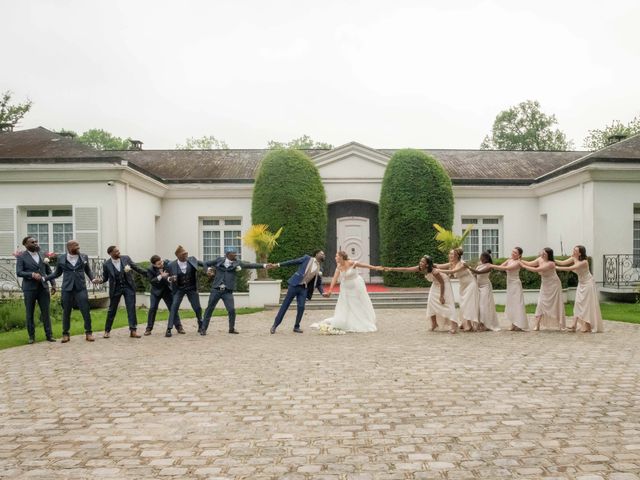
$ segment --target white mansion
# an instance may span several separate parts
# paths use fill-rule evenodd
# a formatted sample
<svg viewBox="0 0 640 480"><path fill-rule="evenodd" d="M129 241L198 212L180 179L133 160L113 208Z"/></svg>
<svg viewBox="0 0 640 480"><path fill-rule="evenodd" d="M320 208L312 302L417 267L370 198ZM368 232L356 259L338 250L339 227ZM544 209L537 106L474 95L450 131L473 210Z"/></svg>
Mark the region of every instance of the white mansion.
<svg viewBox="0 0 640 480"><path fill-rule="evenodd" d="M218 256L228 244L241 249L239 237L251 225L251 202L254 178L267 150L135 150L99 152L41 127L13 132L0 132L0 257L10 257L26 234L36 234L44 251L63 252L66 240L77 237L85 254L105 257L107 245L116 244L136 261L147 260L154 252L171 259L178 243L203 260ZM595 152L486 151L478 150L424 150L439 160L452 179L455 202L454 230L461 231L466 224L476 225L465 247L467 258L477 257L483 249L490 248L496 256L507 256L515 245L523 247L526 255L534 255L546 245L559 254L569 254L574 244L584 244L593 259L594 276L599 283L608 275L605 287L617 290L639 280L640 254L640 136L635 136ZM383 173L394 150L376 149L354 142L333 149L305 151L318 167L327 195L329 219L325 249L330 260L339 245L354 257L373 264L379 262L378 204ZM254 253L246 250L242 253L246 260L254 259ZM611 254L628 256L611 260L604 257ZM329 275L333 268L330 264L324 274Z"/></svg>

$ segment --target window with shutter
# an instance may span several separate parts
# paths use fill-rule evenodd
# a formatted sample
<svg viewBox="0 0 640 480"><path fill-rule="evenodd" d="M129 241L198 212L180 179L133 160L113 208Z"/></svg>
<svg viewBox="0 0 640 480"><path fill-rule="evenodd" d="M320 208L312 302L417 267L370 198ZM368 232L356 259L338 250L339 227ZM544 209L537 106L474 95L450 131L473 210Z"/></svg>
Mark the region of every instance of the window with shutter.
<svg viewBox="0 0 640 480"><path fill-rule="evenodd" d="M16 249L17 244L15 222L15 207L0 207L0 256L11 256Z"/></svg>
<svg viewBox="0 0 640 480"><path fill-rule="evenodd" d="M79 243L81 252L90 256L99 256L100 252L100 227L99 208L96 206L74 206L74 230L76 239Z"/></svg>

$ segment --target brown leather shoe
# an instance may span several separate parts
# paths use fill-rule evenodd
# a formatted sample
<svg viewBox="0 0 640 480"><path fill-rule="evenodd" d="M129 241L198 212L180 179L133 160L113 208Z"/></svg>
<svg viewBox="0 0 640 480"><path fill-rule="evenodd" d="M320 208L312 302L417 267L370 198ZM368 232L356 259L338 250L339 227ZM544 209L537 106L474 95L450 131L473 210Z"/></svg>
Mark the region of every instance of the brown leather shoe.
<svg viewBox="0 0 640 480"><path fill-rule="evenodd" d="M141 338L141 335L137 333L137 330L134 330L130 331L130 337L133 338Z"/></svg>
<svg viewBox="0 0 640 480"><path fill-rule="evenodd" d="M95 341L95 337L91 334L86 334L85 337L86 341L90 342L94 342Z"/></svg>
<svg viewBox="0 0 640 480"><path fill-rule="evenodd" d="M107 339L110 338L110 332L105 331L105 334L104 332L103 338Z"/></svg>
<svg viewBox="0 0 640 480"><path fill-rule="evenodd" d="M147 336L151 335L152 331L151 329L146 329L144 333L145 336Z"/></svg>
<svg viewBox="0 0 640 480"><path fill-rule="evenodd" d="M61 343L66 343L70 341L70 336L68 335L63 335L62 338Z"/></svg>
<svg viewBox="0 0 640 480"><path fill-rule="evenodd" d="M178 327L177 328L177 332L180 334L186 334L186 332L182 326Z"/></svg>

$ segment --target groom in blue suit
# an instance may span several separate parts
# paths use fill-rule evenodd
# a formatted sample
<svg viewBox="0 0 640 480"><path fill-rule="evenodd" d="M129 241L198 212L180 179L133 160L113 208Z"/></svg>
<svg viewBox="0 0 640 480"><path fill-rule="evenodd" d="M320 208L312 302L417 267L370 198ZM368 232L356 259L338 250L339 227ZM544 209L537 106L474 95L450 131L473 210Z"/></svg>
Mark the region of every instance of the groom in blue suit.
<svg viewBox="0 0 640 480"><path fill-rule="evenodd" d="M286 296L275 318L274 323L270 330L270 334L275 334L277 328L283 320L285 314L294 298L296 298L297 304L297 310L296 319L293 332L298 333L304 333L300 328L300 323L304 312L306 300L311 299L315 288L322 294L324 293L322 285L322 272L319 265L325 260L325 253L321 250L315 250L311 256L305 255L302 257L278 263L273 266L277 267L281 267L293 265L299 265L298 269L288 280L288 288Z"/></svg>

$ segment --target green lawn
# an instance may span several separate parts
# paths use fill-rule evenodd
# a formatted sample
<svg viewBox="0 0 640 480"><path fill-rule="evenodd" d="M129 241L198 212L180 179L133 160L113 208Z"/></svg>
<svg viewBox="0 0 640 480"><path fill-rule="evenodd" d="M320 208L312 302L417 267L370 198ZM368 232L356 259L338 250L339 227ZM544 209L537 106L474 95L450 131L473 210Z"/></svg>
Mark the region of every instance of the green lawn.
<svg viewBox="0 0 640 480"><path fill-rule="evenodd" d="M0 333L0 350L13 347L27 344L28 340L28 334L25 328ZM99 332L103 331L107 312L107 309L93 309L91 312L93 332ZM73 310L71 318L71 322L70 335L78 335L84 333L84 323L81 314L78 310ZM117 328L124 327L128 325L126 310L123 308L119 308L112 328ZM137 312L139 332L141 335L146 326L147 309L139 309ZM62 323L53 321L52 327L54 338L59 340L62 335ZM44 341L45 337L43 328L41 324L37 323L36 328L36 342ZM261 308L238 308L236 311L238 315L253 313L264 310ZM180 315L181 319L191 319L196 318L192 310L181 310ZM158 310L156 317L156 321L167 320L169 312L165 310ZM226 316L226 310L222 309L215 309L213 316Z"/></svg>
<svg viewBox="0 0 640 480"><path fill-rule="evenodd" d="M634 303L600 303L602 317L607 320L620 321L630 323L640 323L640 304ZM565 306L565 312L567 316L573 316L573 303L567 303ZM527 314L535 314L536 304L528 304L525 307ZM504 305L496 305L496 310L499 312L504 312Z"/></svg>

